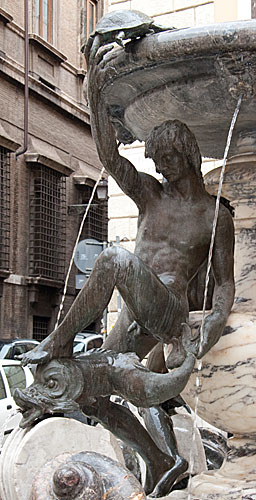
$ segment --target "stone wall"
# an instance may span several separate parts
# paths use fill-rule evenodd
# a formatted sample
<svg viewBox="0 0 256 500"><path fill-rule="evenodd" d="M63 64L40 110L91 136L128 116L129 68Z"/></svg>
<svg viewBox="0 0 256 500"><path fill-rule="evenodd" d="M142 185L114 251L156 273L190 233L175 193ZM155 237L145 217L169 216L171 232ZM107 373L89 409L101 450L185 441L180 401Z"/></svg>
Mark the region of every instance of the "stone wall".
<svg viewBox="0 0 256 500"><path fill-rule="evenodd" d="M0 15L0 146L5 147L11 152L10 179L10 260L8 269L0 270L0 338L31 337L33 330L33 316L49 318L49 331L53 328L56 319L63 283L52 280L45 281L39 276L31 278L29 273L30 231L30 191L33 180L33 169L37 162L45 164L65 175L67 187L66 200L66 243L64 268L67 270L77 233L80 218L76 215L68 215L68 205L81 203L83 188L73 181L78 174L80 181L85 182L89 179L93 183L98 178L101 167L90 132L88 108L82 97L82 88L85 71L83 58L80 53L81 37L81 2L64 0L55 2L54 42L52 46L35 33L34 1L29 1L29 134L27 151L16 159L14 152L23 146L24 134L24 20L23 1L2 1ZM76 269L73 268L69 284L67 297L64 310L67 311L76 295L75 280ZM32 154L33 161L28 161Z"/></svg>
<svg viewBox="0 0 256 500"><path fill-rule="evenodd" d="M168 27L169 26L174 26L178 28L189 27L201 24L209 24L213 22L214 16L214 0L162 0L156 3L154 0L144 1L146 0L132 0L122 1L110 0L109 10L113 10L130 9L139 10L146 13L155 19L156 22Z"/></svg>

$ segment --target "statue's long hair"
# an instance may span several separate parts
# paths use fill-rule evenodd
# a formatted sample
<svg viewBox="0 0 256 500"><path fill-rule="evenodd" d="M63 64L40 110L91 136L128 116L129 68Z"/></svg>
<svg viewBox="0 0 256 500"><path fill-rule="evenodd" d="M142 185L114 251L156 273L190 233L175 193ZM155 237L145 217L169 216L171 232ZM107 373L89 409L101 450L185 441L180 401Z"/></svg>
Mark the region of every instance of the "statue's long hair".
<svg viewBox="0 0 256 500"><path fill-rule="evenodd" d="M159 151L167 152L170 147L170 145L183 155L185 155L189 164L194 170L200 181L203 185L203 180L201 170L201 162L202 160L200 152L195 136L186 125L178 120L169 120L164 122L160 125L153 128L145 143L145 156L154 159L155 154Z"/></svg>

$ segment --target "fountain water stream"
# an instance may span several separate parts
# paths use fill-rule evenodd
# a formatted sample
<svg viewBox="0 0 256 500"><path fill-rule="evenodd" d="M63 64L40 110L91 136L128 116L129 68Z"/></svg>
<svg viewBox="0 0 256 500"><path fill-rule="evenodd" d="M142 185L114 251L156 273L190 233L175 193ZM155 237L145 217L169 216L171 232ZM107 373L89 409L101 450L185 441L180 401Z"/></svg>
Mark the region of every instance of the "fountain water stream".
<svg viewBox="0 0 256 500"><path fill-rule="evenodd" d="M199 353L201 349L203 340L203 331L206 314L206 307L209 281L215 237L218 218L220 201L225 171L233 132L240 109L243 96L240 94L237 104L231 123L227 139L223 160L223 164L219 181L218 192L217 194L215 211L213 223L211 241L209 250L205 284L202 314L202 319L200 327L200 332ZM190 452L190 457L191 471L193 470L194 460L195 460L194 451L194 446L197 424L197 413L200 394L200 379L202 367L202 359L200 359L197 366L196 387L196 391L194 413L194 418L192 442L192 446ZM188 500L191 500L191 474L188 489Z"/></svg>

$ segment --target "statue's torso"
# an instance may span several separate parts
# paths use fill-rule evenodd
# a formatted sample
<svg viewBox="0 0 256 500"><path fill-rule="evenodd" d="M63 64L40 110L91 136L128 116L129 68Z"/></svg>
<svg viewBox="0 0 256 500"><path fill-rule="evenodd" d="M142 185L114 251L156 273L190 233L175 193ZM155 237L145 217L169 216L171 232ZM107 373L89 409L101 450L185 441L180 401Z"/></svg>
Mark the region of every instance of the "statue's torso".
<svg viewBox="0 0 256 500"><path fill-rule="evenodd" d="M164 281L167 285L177 284L184 292L188 283L196 273L198 269L207 257L211 237L212 225L214 214L214 200L206 193L201 199L195 200L184 201L184 199L176 200L163 190L152 198L149 202L144 213L140 213L138 224L138 229L135 253L145 262L159 275L165 275Z"/></svg>

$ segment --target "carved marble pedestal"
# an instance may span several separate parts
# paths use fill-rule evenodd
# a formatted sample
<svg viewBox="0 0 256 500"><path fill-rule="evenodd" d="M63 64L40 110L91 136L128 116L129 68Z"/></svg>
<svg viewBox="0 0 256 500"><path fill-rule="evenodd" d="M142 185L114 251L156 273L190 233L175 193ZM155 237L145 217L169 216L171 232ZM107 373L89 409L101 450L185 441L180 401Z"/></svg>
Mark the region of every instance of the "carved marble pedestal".
<svg viewBox="0 0 256 500"><path fill-rule="evenodd" d="M229 453L220 471L203 473L193 478L191 490L192 497L200 500L209 499L256 499L256 380L255 376L256 356L256 339L255 332L256 316L247 313L241 314L233 312L230 316L226 330L227 334L222 337L218 343L204 358L200 381L198 415L211 424L235 435L228 440ZM196 392L196 370L192 376L184 392L183 396L191 407L194 407Z"/></svg>
<svg viewBox="0 0 256 500"><path fill-rule="evenodd" d="M219 342L203 359L202 371L200 377L198 414L209 423L225 431L232 433L233 437L228 440L229 453L220 471L203 473L193 478L191 484L191 499L225 499L232 500L245 499L249 500L256 499L256 342L256 273L255 269L256 255L256 156L254 152L255 134L241 136L238 142L240 153L229 160L222 195L230 200L235 209L235 225L236 235L235 258L236 300L223 335ZM184 398L193 409L196 396L196 378L197 374L195 370L183 394ZM219 168L206 176L207 189L215 195L219 174ZM191 313L191 320L196 319L196 314ZM170 498L181 498L173 493ZM249 146L252 152L246 152Z"/></svg>

